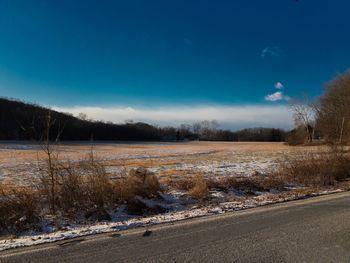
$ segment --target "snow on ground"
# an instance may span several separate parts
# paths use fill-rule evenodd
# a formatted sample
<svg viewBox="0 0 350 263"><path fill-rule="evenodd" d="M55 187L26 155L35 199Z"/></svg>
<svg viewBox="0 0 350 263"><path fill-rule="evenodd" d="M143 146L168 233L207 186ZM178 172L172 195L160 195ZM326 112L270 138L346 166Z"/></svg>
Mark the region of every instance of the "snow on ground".
<svg viewBox="0 0 350 263"><path fill-rule="evenodd" d="M276 164L280 162L284 155L289 153L291 150L282 144L259 144L255 145L248 143L200 143L168 144L170 143L142 144L99 144L93 147L98 159L105 163L106 169L109 173L119 172L124 169L129 170L140 166L145 167L156 173L165 172L169 170L177 172L182 175L188 171L202 173L206 175L224 176L229 175L249 176L257 172L261 173L273 168ZM43 160L44 156L37 145L25 144L0 144L0 182L4 180L11 180L17 183L27 184L33 181L37 174L38 160ZM61 160L78 161L82 159L89 153L91 149L89 144L76 144L71 145L62 145L57 147Z"/></svg>
<svg viewBox="0 0 350 263"><path fill-rule="evenodd" d="M122 214L112 222L105 222L91 225L81 226L68 226L61 230L49 233L39 234L34 233L12 239L0 240L0 251L13 248L35 245L67 239L89 235L119 231L143 226L143 227L157 224L173 222L193 218L236 211L249 208L252 208L269 204L283 202L313 196L323 195L333 193L341 192L342 190L339 189L331 191L324 191L307 195L303 194L296 194L285 197L275 197L271 194L267 193L263 193L258 196L240 201L219 203L218 205L198 206L194 206L186 210L166 213L147 217L139 217L129 218Z"/></svg>
<svg viewBox="0 0 350 263"><path fill-rule="evenodd" d="M148 143L128 144L99 144L93 147L98 159L105 163L106 171L117 176L122 171L144 166L161 177L174 176L178 177L185 176L191 173L201 173L207 177L214 176L250 176L257 173L262 174L275 167L287 156L298 154L297 148L291 148L279 143L221 143L194 142L181 144L158 143L152 144ZM146 217L134 216L125 213L122 207L111 213L113 221L87 225L76 225L68 224L62 229L52 232L54 229L47 226L42 233L32 232L14 239L0 240L0 251L5 249L51 242L80 236L118 231L135 227L170 222L214 214L218 214L278 202L300 198L299 194L284 195L273 189L268 192L257 192L249 196L235 189L229 189L225 191L210 189L210 196L211 202L201 206L192 206L196 203L188 200L183 201L183 192L172 189L161 196L161 200L141 200L148 206L160 206L166 209L167 213L160 214ZM32 182L36 178L38 161L44 157L37 147L29 144L21 145L0 143L0 182L8 180L18 184L24 184ZM79 161L91 151L91 144L60 145L58 149L62 160Z"/></svg>

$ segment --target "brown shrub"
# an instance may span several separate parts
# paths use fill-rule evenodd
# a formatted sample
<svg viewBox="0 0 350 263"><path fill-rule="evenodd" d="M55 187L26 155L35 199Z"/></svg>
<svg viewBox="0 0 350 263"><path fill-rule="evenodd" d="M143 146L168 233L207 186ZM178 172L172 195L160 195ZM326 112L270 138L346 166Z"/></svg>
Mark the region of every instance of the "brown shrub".
<svg viewBox="0 0 350 263"><path fill-rule="evenodd" d="M299 126L297 127L291 131L289 133L287 137L287 143L290 145L302 145L307 143L308 133L304 126Z"/></svg>
<svg viewBox="0 0 350 263"><path fill-rule="evenodd" d="M326 186L335 185L340 180L350 177L350 158L342 151L332 149L330 152L322 154L317 154L307 153L297 158L290 159L283 163L277 172L280 176L284 177L287 182L307 186Z"/></svg>
<svg viewBox="0 0 350 263"><path fill-rule="evenodd" d="M66 216L75 217L79 211L85 212L87 217L95 221L101 218L106 218L105 213L106 209L114 207L121 203L132 203L135 197L149 198L158 197L161 190L157 177L152 173L145 169L141 168L135 169L130 171L126 178L119 178L114 180L106 173L105 169L99 161L88 159L81 162L77 165L67 164L61 166L59 173L59 181L57 184L57 194L56 192L58 206Z"/></svg>
<svg viewBox="0 0 350 263"><path fill-rule="evenodd" d="M276 174L271 175L257 175L249 177L240 177L236 176L230 177L226 177L214 179L209 179L207 183L208 187L211 188L226 190L229 188L233 188L247 193L258 191L266 191L272 189L272 188L277 189L283 189L285 185L284 178Z"/></svg>
<svg viewBox="0 0 350 263"><path fill-rule="evenodd" d="M70 163L68 166L61 168L60 173L60 180L59 185L57 191L57 196L60 210L61 208L65 214L74 216L77 211L85 208L91 206L88 197L88 192L87 185L82 174L73 166Z"/></svg>
<svg viewBox="0 0 350 263"><path fill-rule="evenodd" d="M119 176L117 179L111 179L111 175L108 175L101 161L96 160L91 153L86 159L78 163L61 162L57 159L53 159L50 167L45 167L49 164L41 164L39 179L35 188L28 187L24 188L15 185L6 187L0 184L0 232L6 232L13 233L27 229L31 229L40 221L40 217L50 213L54 216L55 223L59 222L58 218L61 214L66 217L75 219L83 213L86 219L93 221L110 220L108 209L114 209L118 204L126 203L129 208L133 206L142 214L146 213L153 213L164 211L163 207L157 206L149 207L145 204L141 205L143 199L159 197L161 189L158 179L154 174L147 170L142 168L131 170L128 175ZM138 204L136 198L140 198Z"/></svg>
<svg viewBox="0 0 350 263"><path fill-rule="evenodd" d="M168 188L169 187L175 189L188 191L189 190L194 187L195 183L195 182L192 177L183 177L179 178L172 178L167 181Z"/></svg>
<svg viewBox="0 0 350 263"><path fill-rule="evenodd" d="M211 188L215 188L225 190L229 188L234 188L238 190L247 191L258 191L263 190L261 184L261 180L257 178L247 177L223 177L225 178L214 179L208 180L208 186Z"/></svg>
<svg viewBox="0 0 350 263"><path fill-rule="evenodd" d="M157 177L151 172L144 168L140 168L136 169L132 169L129 173L126 179L123 183L124 195L127 199L131 198L135 196L139 196L145 198L149 198L158 197L161 190L159 182Z"/></svg>
<svg viewBox="0 0 350 263"><path fill-rule="evenodd" d="M84 160L77 165L67 164L61 167L59 173L59 180L57 188L57 195L56 193L59 208L62 209L65 214L74 216L77 211L88 211L88 214L93 209L100 209L102 210L106 207L114 207L118 202L119 193L118 193L114 183L101 164L95 161L91 162L91 160Z"/></svg>
<svg viewBox="0 0 350 263"><path fill-rule="evenodd" d="M86 182L86 188L88 199L92 206L103 207L107 205L111 205L116 200L115 195L114 188L112 182L109 177L104 170L98 170L100 171L91 175L87 177Z"/></svg>
<svg viewBox="0 0 350 263"><path fill-rule="evenodd" d="M137 196L143 198L151 198L158 197L161 190L157 177L152 173L144 168L140 168L132 170L124 177L112 180L110 175L106 171L100 161L90 157L77 164L67 163L60 163L56 171L57 175L56 192L55 191L57 209L61 211L66 217L74 218L81 212L85 213L86 218L93 221L108 220L107 209L114 208L119 204L126 202L127 206L135 206L135 199ZM144 206L143 207L130 210L140 210L139 213L141 214L150 209ZM41 191L46 197L46 189L45 185L41 185ZM140 206L138 201L137 205Z"/></svg>
<svg viewBox="0 0 350 263"><path fill-rule="evenodd" d="M134 214L140 215L153 214L158 213L165 212L164 208L157 205L153 205L147 204L147 201L143 199L154 198L159 197L159 193L162 191L158 180L157 176L148 170L144 168L138 168L136 169L132 169L124 180L118 182L114 185L122 191L120 191L122 198L120 199L126 201L126 209L129 213Z"/></svg>
<svg viewBox="0 0 350 263"><path fill-rule="evenodd" d="M275 173L263 177L263 178L261 181L261 186L265 189L275 189L282 190L285 188L286 184L285 178L279 174Z"/></svg>
<svg viewBox="0 0 350 263"><path fill-rule="evenodd" d="M39 200L37 192L34 189L21 187L12 187L0 185L0 232L15 233L25 230L31 229L36 227L39 220Z"/></svg>
<svg viewBox="0 0 350 263"><path fill-rule="evenodd" d="M193 187L190 189L189 194L192 197L196 199L201 200L206 199L208 196L208 187L202 175L196 175L196 176L192 178L193 183Z"/></svg>

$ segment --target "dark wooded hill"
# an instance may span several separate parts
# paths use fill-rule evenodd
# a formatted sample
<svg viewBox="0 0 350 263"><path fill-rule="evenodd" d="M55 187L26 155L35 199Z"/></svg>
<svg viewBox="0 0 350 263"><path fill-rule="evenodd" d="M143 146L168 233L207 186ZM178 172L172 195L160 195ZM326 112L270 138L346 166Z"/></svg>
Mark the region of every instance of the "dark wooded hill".
<svg viewBox="0 0 350 263"><path fill-rule="evenodd" d="M94 140L159 140L158 128L152 126L144 123L116 124L97 121L82 120L69 114L50 110L51 117L54 123L51 129L51 138L56 138L58 131L62 131L60 138L62 140L89 140L93 136ZM26 103L19 101L0 98L0 140L29 140L34 137L38 138L44 129L49 109L33 104Z"/></svg>
<svg viewBox="0 0 350 263"><path fill-rule="evenodd" d="M56 139L58 131L63 131L60 135L60 140L89 140L92 138L95 140L107 140L111 141L116 140L131 141L198 140L229 141L284 141L286 137L286 132L280 129L264 128L245 129L240 131L235 132L228 130L212 129L204 123L196 123L196 132L191 125L182 125L178 128L170 127L157 127L142 122L118 124L107 122L86 120L75 117L68 113L58 112L38 105L11 99L4 98L0 98L0 140L25 140L40 139L46 126L47 117L49 112L54 123L50 130L50 139Z"/></svg>

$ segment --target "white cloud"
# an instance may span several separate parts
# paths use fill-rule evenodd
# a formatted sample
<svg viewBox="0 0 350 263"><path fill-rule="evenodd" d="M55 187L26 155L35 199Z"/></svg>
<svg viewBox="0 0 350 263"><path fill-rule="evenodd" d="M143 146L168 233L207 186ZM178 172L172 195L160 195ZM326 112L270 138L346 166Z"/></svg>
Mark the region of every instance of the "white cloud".
<svg viewBox="0 0 350 263"><path fill-rule="evenodd" d="M282 50L281 48L277 47L267 47L263 49L261 53L261 58L264 59L265 59L266 56L271 55L269 56L274 56L276 57L281 55L283 51Z"/></svg>
<svg viewBox="0 0 350 263"><path fill-rule="evenodd" d="M271 102L279 101L283 100L288 101L290 100L290 97L286 95L282 94L284 93L279 91L272 94L269 94L264 97L266 101L273 101Z"/></svg>
<svg viewBox="0 0 350 263"><path fill-rule="evenodd" d="M278 101L283 99L283 93L281 92L276 92L272 94L270 94L265 96L265 100L270 101Z"/></svg>
<svg viewBox="0 0 350 263"><path fill-rule="evenodd" d="M220 128L238 129L248 127L256 127L260 126L269 127L292 128L292 115L287 106L278 105L270 106L258 105L224 106L189 106L179 105L177 106L167 106L152 108L116 107L97 107L79 106L67 108L68 107L52 107L56 110L71 113L76 116L82 112L87 114L89 118L96 120L111 121L117 123L121 123L127 120L140 121L162 126L171 125L176 126L183 123L190 124L198 121L209 120L217 120L220 124Z"/></svg>
<svg viewBox="0 0 350 263"><path fill-rule="evenodd" d="M278 89L283 89L284 87L284 85L280 82L278 82L274 84L275 88Z"/></svg>

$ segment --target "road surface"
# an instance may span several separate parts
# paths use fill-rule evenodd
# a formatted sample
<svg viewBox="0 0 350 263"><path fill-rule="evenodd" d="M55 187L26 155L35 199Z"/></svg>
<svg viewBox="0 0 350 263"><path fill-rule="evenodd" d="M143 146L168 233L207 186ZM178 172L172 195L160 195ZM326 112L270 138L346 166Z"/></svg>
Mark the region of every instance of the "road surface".
<svg viewBox="0 0 350 263"><path fill-rule="evenodd" d="M115 233L80 238L44 245L5 251L0 254L0 262L147 262L350 262L350 193L336 194L262 207L227 214L194 219L173 224L167 224Z"/></svg>

